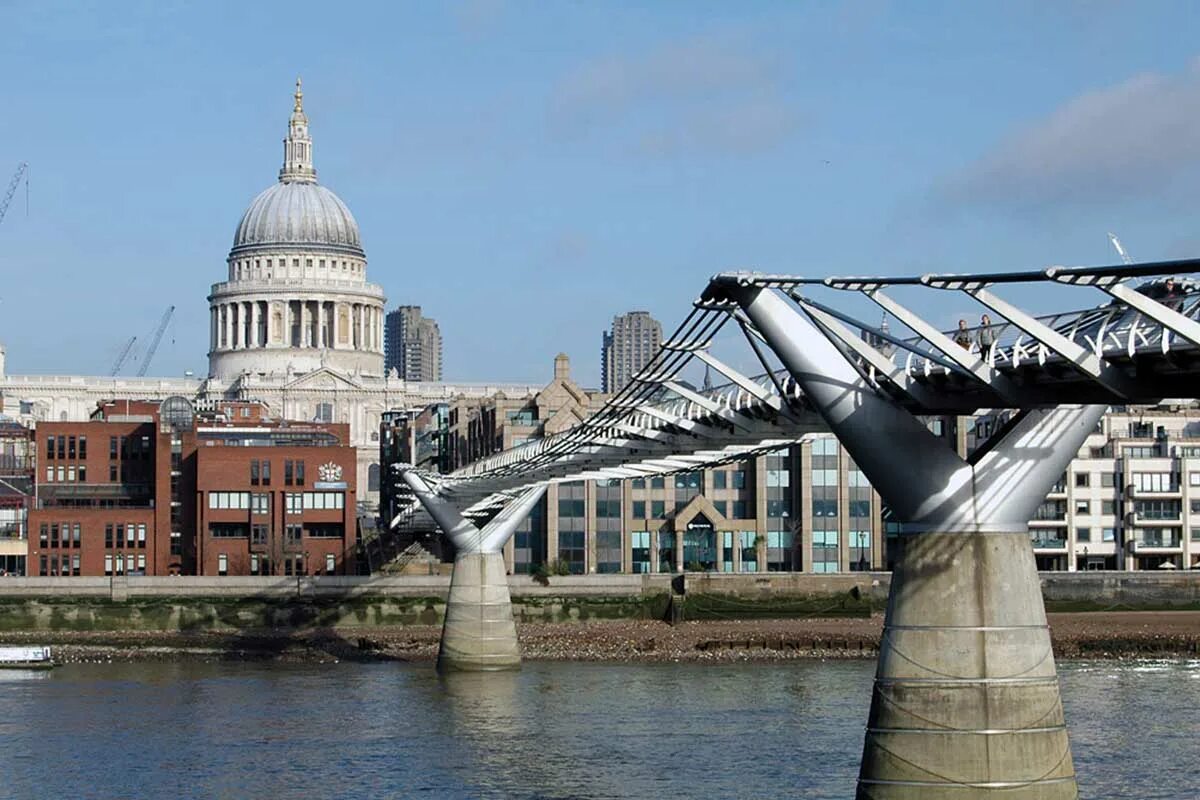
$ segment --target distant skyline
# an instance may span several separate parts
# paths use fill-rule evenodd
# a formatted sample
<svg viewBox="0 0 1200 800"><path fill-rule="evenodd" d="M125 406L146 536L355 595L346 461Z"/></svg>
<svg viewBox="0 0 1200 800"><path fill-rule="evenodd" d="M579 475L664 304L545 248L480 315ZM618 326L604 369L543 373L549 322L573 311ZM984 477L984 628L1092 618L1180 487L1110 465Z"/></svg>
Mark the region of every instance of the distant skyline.
<svg viewBox="0 0 1200 800"><path fill-rule="evenodd" d="M647 309L670 334L714 272L743 268L822 275L1034 269L1052 264L1116 263L1106 232L1115 231L1138 261L1200 255L1200 45L1200 5L1180 2L830 3L534 4L487 0L440 4L69 3L0 1L4 84L0 131L0 191L22 160L31 163L28 217L22 189L0 226L0 334L11 373L106 374L125 340L148 341L168 304L177 308L149 374L207 373L208 288L223 277L235 226L250 200L277 177L295 77L302 76L319 178L347 203L360 224L370 280L385 287L389 307L419 305L442 326L446 381L548 381L556 352L567 352L579 383L600 386L597 334L626 310ZM933 316L944 325L979 312L958 299ZM1022 298L1035 309L1053 309L1057 294Z"/></svg>

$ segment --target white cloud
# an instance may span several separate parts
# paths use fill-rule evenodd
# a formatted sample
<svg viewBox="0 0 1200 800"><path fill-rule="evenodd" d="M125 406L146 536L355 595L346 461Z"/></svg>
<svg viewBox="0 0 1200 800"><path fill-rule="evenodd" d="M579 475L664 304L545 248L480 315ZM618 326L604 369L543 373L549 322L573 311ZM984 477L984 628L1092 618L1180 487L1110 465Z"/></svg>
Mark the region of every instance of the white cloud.
<svg viewBox="0 0 1200 800"><path fill-rule="evenodd" d="M941 183L938 195L944 201L1026 210L1053 204L1097 204L1158 195L1200 166L1200 59L1182 73L1170 75L1144 73L1107 88L1089 92L1070 100L1048 116L1009 136L990 152Z"/></svg>

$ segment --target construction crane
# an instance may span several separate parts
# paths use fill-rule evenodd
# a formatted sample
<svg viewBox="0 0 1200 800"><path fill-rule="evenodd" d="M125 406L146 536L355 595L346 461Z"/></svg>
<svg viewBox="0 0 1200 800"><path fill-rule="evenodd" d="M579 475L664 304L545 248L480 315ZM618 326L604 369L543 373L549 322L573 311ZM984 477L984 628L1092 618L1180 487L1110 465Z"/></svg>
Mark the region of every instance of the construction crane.
<svg viewBox="0 0 1200 800"><path fill-rule="evenodd" d="M16 171L12 178L2 201L0 201L0 222L2 222L13 197L23 177L25 177L28 170L28 163L22 162L18 166ZM28 182L26 179L26 189L28 198Z"/></svg>
<svg viewBox="0 0 1200 800"><path fill-rule="evenodd" d="M1132 258L1126 252L1117 236L1110 231L1107 235L1125 265L1132 265L1134 262Z"/></svg>
<svg viewBox="0 0 1200 800"><path fill-rule="evenodd" d="M116 376L129 357L136 341L137 337L133 336L125 344L114 362L109 376Z"/></svg>
<svg viewBox="0 0 1200 800"><path fill-rule="evenodd" d="M148 369L175 309L175 306L171 305L165 312L155 332L150 345L140 365L137 375L140 377L145 375Z"/></svg>

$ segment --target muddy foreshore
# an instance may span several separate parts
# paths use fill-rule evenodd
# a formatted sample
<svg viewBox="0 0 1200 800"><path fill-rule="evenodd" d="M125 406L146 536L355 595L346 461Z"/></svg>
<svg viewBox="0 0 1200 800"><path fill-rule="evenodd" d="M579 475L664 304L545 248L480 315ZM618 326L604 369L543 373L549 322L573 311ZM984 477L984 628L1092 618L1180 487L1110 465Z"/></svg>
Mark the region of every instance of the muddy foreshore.
<svg viewBox="0 0 1200 800"><path fill-rule="evenodd" d="M724 662L810 658L870 658L876 653L882 625L882 615L865 618L843 618L686 622L675 625L654 621L595 621L571 623L527 623L517 626L522 652L527 660L622 662ZM151 661L270 661L315 663L345 661L431 661L436 657L440 626L396 626L361 629L253 630L233 632L11 632L0 635L0 644L47 644L54 647L55 659L61 663ZM1141 612L1051 613L1048 617L1057 658L1114 659L1200 656L1200 611Z"/></svg>

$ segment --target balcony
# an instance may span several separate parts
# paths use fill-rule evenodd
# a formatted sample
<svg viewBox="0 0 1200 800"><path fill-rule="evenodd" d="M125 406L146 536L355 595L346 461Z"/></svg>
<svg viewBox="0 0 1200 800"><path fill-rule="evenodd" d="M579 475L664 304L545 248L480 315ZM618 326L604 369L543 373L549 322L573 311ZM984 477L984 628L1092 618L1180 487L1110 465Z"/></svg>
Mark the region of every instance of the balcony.
<svg viewBox="0 0 1200 800"><path fill-rule="evenodd" d="M1055 531L1051 530L1031 531L1030 536L1034 550L1037 551L1066 551L1067 547L1066 533L1060 529Z"/></svg>
<svg viewBox="0 0 1200 800"><path fill-rule="evenodd" d="M1183 537L1177 534L1158 536L1134 536L1132 544L1134 553L1162 553L1183 551Z"/></svg>
<svg viewBox="0 0 1200 800"><path fill-rule="evenodd" d="M1181 487L1178 483L1166 484L1145 488L1141 488L1133 480L1127 480L1126 488L1130 498L1144 498L1148 499L1157 498L1176 498L1181 496Z"/></svg>
<svg viewBox="0 0 1200 800"><path fill-rule="evenodd" d="M25 540L27 536L24 525L17 524L15 525L4 525L0 526L0 540Z"/></svg>

